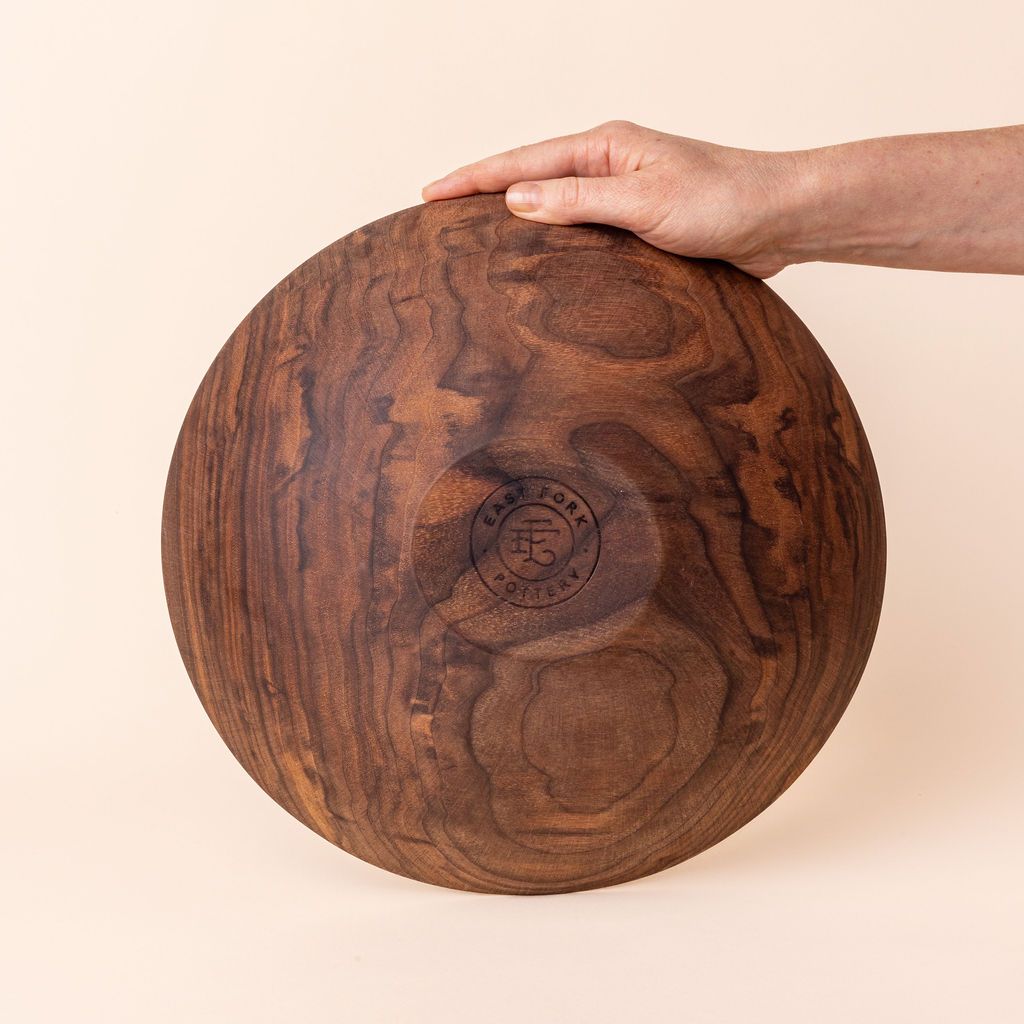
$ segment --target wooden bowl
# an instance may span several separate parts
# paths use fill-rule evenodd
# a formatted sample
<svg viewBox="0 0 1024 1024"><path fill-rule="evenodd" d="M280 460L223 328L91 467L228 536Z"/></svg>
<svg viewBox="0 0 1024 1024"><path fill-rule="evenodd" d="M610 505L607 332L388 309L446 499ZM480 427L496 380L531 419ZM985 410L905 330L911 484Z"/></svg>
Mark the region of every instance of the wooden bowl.
<svg viewBox="0 0 1024 1024"><path fill-rule="evenodd" d="M851 399L831 363L804 325L767 285L723 263L677 258L613 227L537 225L509 215L499 194L416 205L354 231L302 264L257 305L216 356L189 408L170 464L163 518L163 567L170 616L185 666L215 727L241 764L275 800L316 832L360 858L402 875L460 889L519 894L552 893L615 884L668 867L716 843L767 807L808 764L841 717L865 666L880 615L885 557L883 508L872 455Z"/></svg>

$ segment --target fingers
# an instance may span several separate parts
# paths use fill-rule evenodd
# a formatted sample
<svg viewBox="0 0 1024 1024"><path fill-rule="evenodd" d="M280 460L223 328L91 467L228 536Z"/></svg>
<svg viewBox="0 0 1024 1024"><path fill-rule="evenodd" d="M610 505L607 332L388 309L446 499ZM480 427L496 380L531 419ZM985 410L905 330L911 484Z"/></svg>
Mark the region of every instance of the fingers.
<svg viewBox="0 0 1024 1024"><path fill-rule="evenodd" d="M602 223L635 231L643 230L652 213L645 184L637 173L610 177L582 177L572 176L540 181L526 181L513 183L506 192L506 203L510 211L522 218L552 224Z"/></svg>
<svg viewBox="0 0 1024 1024"><path fill-rule="evenodd" d="M549 179L572 175L596 176L609 174L609 146L599 127L588 131L562 136L499 153L459 168L424 187L421 194L428 201L484 192L504 191L511 183L526 179Z"/></svg>

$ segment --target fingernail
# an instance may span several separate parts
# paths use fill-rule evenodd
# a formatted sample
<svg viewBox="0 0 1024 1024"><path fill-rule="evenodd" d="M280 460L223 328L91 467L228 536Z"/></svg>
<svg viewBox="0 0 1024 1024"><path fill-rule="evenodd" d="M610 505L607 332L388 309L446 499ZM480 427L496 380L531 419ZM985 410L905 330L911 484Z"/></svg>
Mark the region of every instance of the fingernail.
<svg viewBox="0 0 1024 1024"><path fill-rule="evenodd" d="M514 211L525 212L536 210L541 206L542 190L538 184L530 182L524 182L514 186L506 192L506 201L509 208Z"/></svg>

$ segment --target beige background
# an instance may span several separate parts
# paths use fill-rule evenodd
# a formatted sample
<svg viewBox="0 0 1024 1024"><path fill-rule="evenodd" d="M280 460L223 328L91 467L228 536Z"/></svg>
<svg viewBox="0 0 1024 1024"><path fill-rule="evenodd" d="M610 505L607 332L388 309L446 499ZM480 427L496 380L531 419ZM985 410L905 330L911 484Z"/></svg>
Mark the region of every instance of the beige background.
<svg viewBox="0 0 1024 1024"><path fill-rule="evenodd" d="M159 576L159 517L167 463L187 403L220 345L256 301L294 266L344 232L419 201L419 187L452 167L492 152L621 117L679 134L768 150L807 147L867 136L1002 125L1024 121L1019 3L817 2L439 4L178 2L21 4L4 12L2 208L3 680L0 1015L11 1022L576 1021L1014 1022L1019 1012L1022 895L1021 750L1024 472L1021 467L1024 279L819 265L790 268L771 282L823 343L853 395L872 441L886 498L890 573L876 649L849 712L816 762L773 807L717 848L668 872L607 891L535 899L480 897L393 878L331 847L275 806L231 759L196 700L173 642Z"/></svg>

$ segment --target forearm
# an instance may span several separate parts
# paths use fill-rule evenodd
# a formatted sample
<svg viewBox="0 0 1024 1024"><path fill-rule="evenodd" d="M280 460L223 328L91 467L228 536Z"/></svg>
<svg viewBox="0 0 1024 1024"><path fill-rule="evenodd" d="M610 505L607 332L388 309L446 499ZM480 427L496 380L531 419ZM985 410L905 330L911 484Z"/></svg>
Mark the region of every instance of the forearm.
<svg viewBox="0 0 1024 1024"><path fill-rule="evenodd" d="M779 166L786 167L773 233L785 263L816 261L859 263L902 268L1024 274L1024 125L971 131L899 136L864 140L787 154Z"/></svg>

